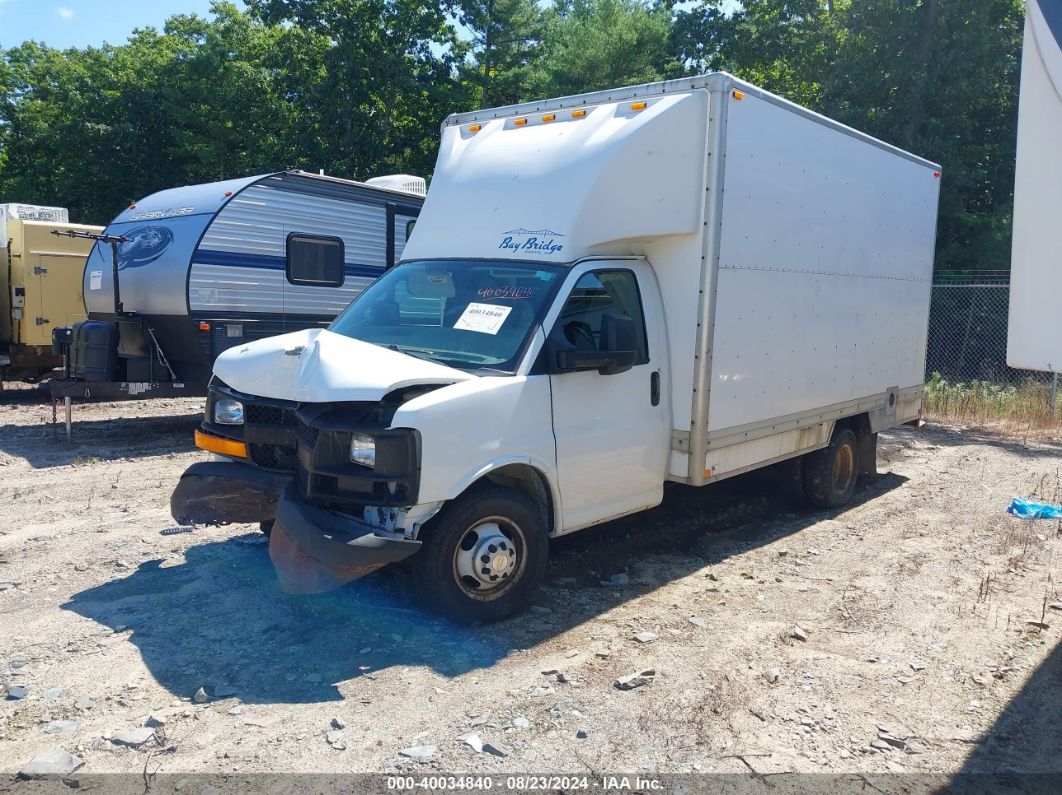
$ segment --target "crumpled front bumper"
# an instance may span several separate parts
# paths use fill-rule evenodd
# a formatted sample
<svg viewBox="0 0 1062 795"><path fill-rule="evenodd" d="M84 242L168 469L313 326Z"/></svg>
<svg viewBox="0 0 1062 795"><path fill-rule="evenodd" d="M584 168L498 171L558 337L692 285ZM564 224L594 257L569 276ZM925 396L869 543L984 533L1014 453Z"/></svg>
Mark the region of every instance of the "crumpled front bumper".
<svg viewBox="0 0 1062 795"><path fill-rule="evenodd" d="M315 506L304 500L293 482L282 493L277 504L275 521L270 538L269 552L284 590L290 593L314 593L333 589L391 563L407 558L419 550L422 542L376 535L375 528L360 520Z"/></svg>
<svg viewBox="0 0 1062 795"><path fill-rule="evenodd" d="M267 472L244 463L224 461L210 461L193 464L183 473L177 487L171 496L171 515L180 524L220 524L268 522L273 520L281 494L293 478L290 474Z"/></svg>

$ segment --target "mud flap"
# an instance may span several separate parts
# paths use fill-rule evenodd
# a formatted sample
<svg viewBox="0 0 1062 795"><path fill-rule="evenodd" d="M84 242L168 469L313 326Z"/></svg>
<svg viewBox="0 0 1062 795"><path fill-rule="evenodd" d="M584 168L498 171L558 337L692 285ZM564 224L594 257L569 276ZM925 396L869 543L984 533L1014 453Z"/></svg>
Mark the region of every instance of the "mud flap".
<svg viewBox="0 0 1062 795"><path fill-rule="evenodd" d="M870 432L868 427L861 427L857 437L859 444L859 475L864 478L877 476L877 433Z"/></svg>
<svg viewBox="0 0 1062 795"><path fill-rule="evenodd" d="M278 521L273 527L269 542L269 554L283 591L289 594L303 594L320 593L332 590L383 567L387 562L358 566L342 566L323 563L307 555L290 537Z"/></svg>

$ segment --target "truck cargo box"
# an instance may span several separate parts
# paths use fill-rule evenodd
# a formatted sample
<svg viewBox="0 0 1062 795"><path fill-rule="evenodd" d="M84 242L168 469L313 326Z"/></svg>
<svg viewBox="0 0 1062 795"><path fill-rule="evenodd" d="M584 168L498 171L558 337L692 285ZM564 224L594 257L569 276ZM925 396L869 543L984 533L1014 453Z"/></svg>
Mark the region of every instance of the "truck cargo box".
<svg viewBox="0 0 1062 795"><path fill-rule="evenodd" d="M652 264L663 296L670 349L672 436L669 477L696 485L827 444L832 419L868 411L876 428L917 418L921 402L941 167L728 75L716 74L455 115L445 122L439 160L418 231L403 257L475 257L572 262L582 257L644 257ZM466 223L471 211L485 222Z"/></svg>

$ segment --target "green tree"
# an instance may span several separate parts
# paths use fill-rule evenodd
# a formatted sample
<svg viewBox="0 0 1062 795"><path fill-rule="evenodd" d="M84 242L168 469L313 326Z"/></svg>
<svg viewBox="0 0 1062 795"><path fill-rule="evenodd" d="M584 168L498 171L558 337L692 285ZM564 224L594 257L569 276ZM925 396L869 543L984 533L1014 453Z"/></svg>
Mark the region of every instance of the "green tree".
<svg viewBox="0 0 1062 795"><path fill-rule="evenodd" d="M706 0L677 13L673 38L677 58L691 71L697 72L724 69L795 102L814 107L822 103L822 82L829 73L844 33L839 23L848 0L746 0L739 9L729 15L722 12L720 0Z"/></svg>
<svg viewBox="0 0 1062 795"><path fill-rule="evenodd" d="M546 16L544 54L537 92L541 97L577 93L661 79L677 70L669 48L671 13L668 5L650 4L641 0L557 0Z"/></svg>
<svg viewBox="0 0 1062 795"><path fill-rule="evenodd" d="M426 173L432 165L438 141L438 125L448 112L469 106L469 93L454 77L467 48L458 38L445 7L435 0L247 0L250 13L267 24L295 26L317 47L310 57L312 83L299 97L310 112L301 115L299 137L308 144L304 151L315 154L320 166L345 177L366 178L382 171L410 169ZM302 75L289 73L284 80L288 86Z"/></svg>
<svg viewBox="0 0 1062 795"><path fill-rule="evenodd" d="M473 81L478 89L476 104L482 107L516 103L534 93L535 68L541 59L544 30L544 15L535 0L461 0L457 10L458 18L471 40L472 60L469 65Z"/></svg>
<svg viewBox="0 0 1062 795"><path fill-rule="evenodd" d="M121 205L179 177L182 171L166 145L172 120L168 112L168 80L173 71L178 43L150 29L136 32L127 46L60 51L29 42L2 53L10 77L0 104L0 124L8 129L4 138L5 169L0 178L0 191L12 200L66 204L83 220L103 221L112 217Z"/></svg>
<svg viewBox="0 0 1062 795"><path fill-rule="evenodd" d="M943 173L937 255L937 270L1007 269L1010 261L1010 229L1014 172L1017 103L1023 19L1021 0L970 0L962 3L946 0L852 0L845 13L845 35L823 90L822 111L895 144L942 163Z"/></svg>
<svg viewBox="0 0 1062 795"><path fill-rule="evenodd" d="M746 0L734 14L724 15L717 0L706 0L677 14L672 44L676 57L690 71L722 68L765 88L943 165L937 260L937 270L998 269L1008 265L1022 12L1020 0L835 0Z"/></svg>
<svg viewBox="0 0 1062 795"><path fill-rule="evenodd" d="M290 100L278 88L278 73L283 67L273 54L289 45L287 40L298 37L292 30L277 26L268 26L251 19L229 2L214 4L212 22L195 16L174 16L165 25L166 35L181 43L180 50L188 53L175 68L181 82L178 90L169 93L169 113L174 123L167 145L172 157L179 161L186 182L211 181L273 170L287 164L293 155L285 145L294 113Z"/></svg>

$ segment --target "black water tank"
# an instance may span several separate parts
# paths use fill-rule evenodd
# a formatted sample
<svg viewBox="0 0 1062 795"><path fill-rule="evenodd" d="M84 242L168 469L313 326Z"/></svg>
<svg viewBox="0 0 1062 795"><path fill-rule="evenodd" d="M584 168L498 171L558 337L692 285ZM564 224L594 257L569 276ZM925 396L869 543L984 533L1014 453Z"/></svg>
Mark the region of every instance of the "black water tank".
<svg viewBox="0 0 1062 795"><path fill-rule="evenodd" d="M115 324L106 321L88 320L74 324L70 358L70 370L74 379L89 382L103 382L115 380L117 368L118 329Z"/></svg>

